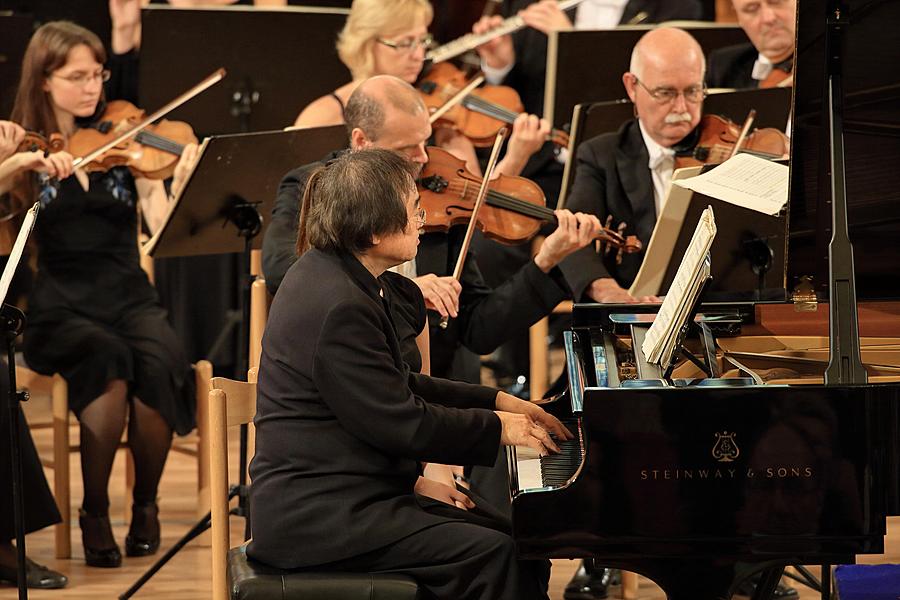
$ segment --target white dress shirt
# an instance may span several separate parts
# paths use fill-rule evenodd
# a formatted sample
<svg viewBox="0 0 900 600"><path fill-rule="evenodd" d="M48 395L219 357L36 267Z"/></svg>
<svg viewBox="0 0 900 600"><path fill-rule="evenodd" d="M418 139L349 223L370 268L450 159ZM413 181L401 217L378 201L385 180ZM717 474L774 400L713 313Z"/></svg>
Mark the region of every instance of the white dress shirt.
<svg viewBox="0 0 900 600"><path fill-rule="evenodd" d="M661 214L671 181L674 168L674 150L662 146L650 137L642 122L638 120L641 133L649 155L648 167L651 173L654 191L654 198L657 217Z"/></svg>

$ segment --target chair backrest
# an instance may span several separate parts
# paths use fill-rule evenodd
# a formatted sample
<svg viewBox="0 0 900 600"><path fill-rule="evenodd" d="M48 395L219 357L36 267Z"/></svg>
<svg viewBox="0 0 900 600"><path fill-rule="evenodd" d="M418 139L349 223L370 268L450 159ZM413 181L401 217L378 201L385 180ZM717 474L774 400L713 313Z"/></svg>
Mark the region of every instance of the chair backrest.
<svg viewBox="0 0 900 600"><path fill-rule="evenodd" d="M266 323L270 301L269 294L263 277L259 274L251 285L250 310L249 353L249 365L251 369L259 366L261 351L262 338Z"/></svg>
<svg viewBox="0 0 900 600"><path fill-rule="evenodd" d="M229 427L250 423L256 414L256 368L249 370L247 383L220 377L210 379L209 408L210 468L211 501L213 596L213 600L225 600L229 599L227 568L227 554L230 547L229 525L228 478L228 454L227 431Z"/></svg>

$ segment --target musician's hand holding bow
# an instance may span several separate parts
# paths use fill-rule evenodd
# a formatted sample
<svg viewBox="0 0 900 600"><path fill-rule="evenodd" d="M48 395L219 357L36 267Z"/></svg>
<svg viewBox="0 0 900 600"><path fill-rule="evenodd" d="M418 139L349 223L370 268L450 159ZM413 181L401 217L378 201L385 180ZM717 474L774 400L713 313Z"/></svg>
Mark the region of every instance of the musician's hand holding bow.
<svg viewBox="0 0 900 600"><path fill-rule="evenodd" d="M24 139L26 134L25 129L18 124L11 121L0 120L0 162L4 161L17 151L18 147Z"/></svg>
<svg viewBox="0 0 900 600"><path fill-rule="evenodd" d="M603 228L596 216L583 213L573 213L568 210L564 209L555 211L558 222L558 228L545 239L534 259L535 263L543 272L547 273L567 256L591 243Z"/></svg>
<svg viewBox="0 0 900 600"><path fill-rule="evenodd" d="M476 50L481 58L488 67L496 69L505 69L515 61L515 52L511 36L507 34L493 39L477 47ZM497 28L503 23L503 18L498 15L483 17L473 25L473 33L480 35Z"/></svg>
<svg viewBox="0 0 900 600"><path fill-rule="evenodd" d="M437 311L443 317L457 318L459 309L459 296L462 290L460 282L449 276L439 277L434 274L429 274L412 279L420 289L425 299L426 308Z"/></svg>

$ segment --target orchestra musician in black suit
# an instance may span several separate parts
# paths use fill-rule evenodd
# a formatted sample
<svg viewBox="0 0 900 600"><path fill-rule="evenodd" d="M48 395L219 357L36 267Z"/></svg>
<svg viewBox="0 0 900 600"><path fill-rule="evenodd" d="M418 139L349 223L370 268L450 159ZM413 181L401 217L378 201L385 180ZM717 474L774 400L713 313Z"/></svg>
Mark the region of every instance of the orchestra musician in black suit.
<svg viewBox="0 0 900 600"><path fill-rule="evenodd" d="M546 599L550 561L519 561L510 535L471 520L469 510L453 507L459 491L421 478L421 462L493 464L500 444L528 445L544 455L559 449L551 437L570 440L572 434L537 405L482 386L439 379L412 372L404 362L386 287L403 286L416 296L418 313L424 316L424 300L413 283L387 269L415 258L425 212L420 208L415 181L420 167L399 153L376 148L345 153L311 176L303 202L303 226L296 246L301 256L288 270L272 305L262 345L256 419L257 451L250 467L253 535L247 554L254 559L280 568L408 574L434 598Z"/></svg>
<svg viewBox="0 0 900 600"><path fill-rule="evenodd" d="M708 88L720 88L751 89L788 85L793 69L796 17L796 0L732 0L739 23L751 42L714 50L709 54L706 77Z"/></svg>
<svg viewBox="0 0 900 600"><path fill-rule="evenodd" d="M469 254L459 283L451 277L461 246L465 227L454 227L448 232L424 233L416 260L402 269L421 289L430 310L431 374L478 383L478 364L460 366L454 362L456 351L461 345L481 355L490 352L516 332L523 330L550 312L561 301L569 297L569 289L557 265L566 256L589 243L592 232L599 230L599 222L593 217L558 210L557 216L564 225L551 234L538 254L501 285L493 289L486 285L474 254ZM345 108L351 151L374 146L403 152L412 161L422 164L428 161L425 145L431 134L427 111L418 94L409 84L390 76L376 76L359 85ZM263 269L267 285L272 293L276 291L287 270L296 259L294 244L297 229L299 201L311 172L322 164L318 162L291 170L282 181L263 244ZM419 362L414 338L421 332L404 329L399 337L410 362ZM443 315L451 317L445 330L438 326ZM341 152L331 153L325 160L332 159Z"/></svg>
<svg viewBox="0 0 900 600"><path fill-rule="evenodd" d="M626 233L636 235L646 247L656 223L674 168L674 146L683 140L698 124L702 115L704 59L701 47L688 32L673 28L661 28L646 33L634 47L629 71L622 75L625 90L635 107L636 118L625 123L617 132L600 135L584 142L578 147L576 176L567 204L574 209L591 213L602 219L612 216L614 226L623 222L627 224ZM615 253L599 256L591 247L572 254L562 266L576 299L603 302L636 302L627 291L643 261L643 253L624 255L621 264L616 264Z"/></svg>

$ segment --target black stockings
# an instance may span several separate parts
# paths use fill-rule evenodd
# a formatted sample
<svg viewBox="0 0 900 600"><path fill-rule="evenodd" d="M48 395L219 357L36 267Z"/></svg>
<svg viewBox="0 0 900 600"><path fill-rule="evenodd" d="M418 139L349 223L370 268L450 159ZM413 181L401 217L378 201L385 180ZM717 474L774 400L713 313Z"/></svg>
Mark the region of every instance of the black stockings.
<svg viewBox="0 0 900 600"><path fill-rule="evenodd" d="M114 380L109 383L105 392L86 407L80 414L81 436L81 457L84 492L83 508L88 514L100 516L108 514L109 507L108 484L115 455L125 426L130 403L131 416L128 422L128 442L134 459L135 469L134 500L136 504L147 504L155 501L159 482L171 443L172 430L160 414L137 399L129 403L127 399L127 386L123 380Z"/></svg>

